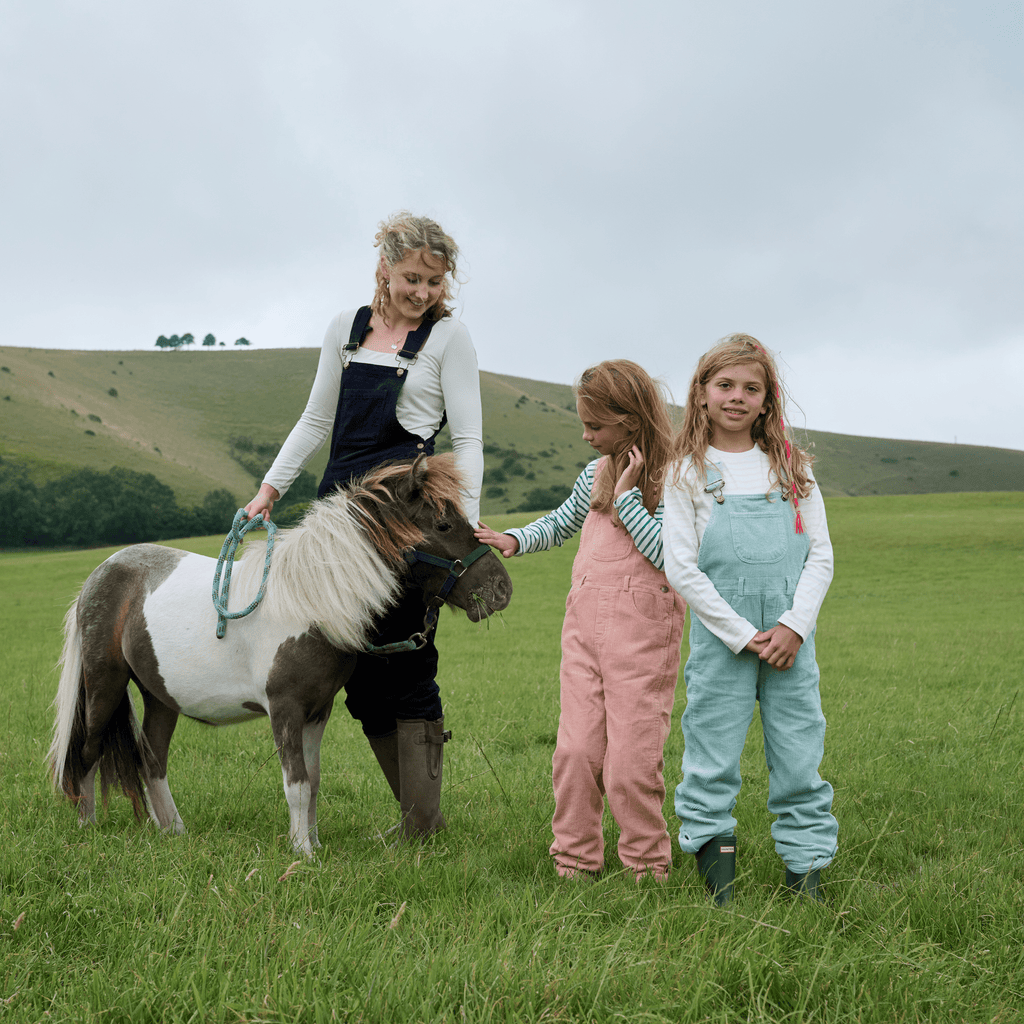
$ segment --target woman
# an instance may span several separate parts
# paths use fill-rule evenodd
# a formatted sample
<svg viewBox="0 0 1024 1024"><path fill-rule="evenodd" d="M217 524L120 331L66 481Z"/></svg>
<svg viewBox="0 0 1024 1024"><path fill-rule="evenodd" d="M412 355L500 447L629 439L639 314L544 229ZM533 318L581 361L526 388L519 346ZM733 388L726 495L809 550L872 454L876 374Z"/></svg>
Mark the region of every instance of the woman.
<svg viewBox="0 0 1024 1024"><path fill-rule="evenodd" d="M463 508L471 524L479 520L479 495L483 469L482 420L477 359L469 334L448 305L459 249L435 221L402 212L381 223L374 243L380 250L372 305L339 314L328 327L308 404L246 511L251 517L262 512L266 517L330 433L330 457L318 496L388 461L433 453L435 437L446 421L450 423L454 458L465 482ZM428 835L446 825L439 808L444 743L451 735L443 729L443 710L436 681L437 653L432 634L423 649L389 657L362 654L346 687L346 707L359 722L403 812L402 830L405 837ZM424 607L420 594L401 601L380 623L376 644L405 640L424 629Z"/></svg>

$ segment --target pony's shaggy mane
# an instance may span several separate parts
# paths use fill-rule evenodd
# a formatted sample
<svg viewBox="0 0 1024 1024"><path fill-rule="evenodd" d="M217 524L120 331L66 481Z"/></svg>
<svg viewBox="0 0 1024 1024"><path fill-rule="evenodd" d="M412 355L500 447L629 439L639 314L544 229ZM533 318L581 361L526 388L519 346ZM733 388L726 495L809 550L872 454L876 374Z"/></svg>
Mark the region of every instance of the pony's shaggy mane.
<svg viewBox="0 0 1024 1024"><path fill-rule="evenodd" d="M454 456L448 453L427 457L420 457L411 467L407 464L390 464L374 469L362 479L363 488L370 489L397 480L408 479L412 472L421 496L439 512L443 512L447 504L452 503L461 511L461 477L455 466Z"/></svg>
<svg viewBox="0 0 1024 1024"><path fill-rule="evenodd" d="M429 503L441 513L450 503L461 509L460 480L451 455L420 459L411 467L407 464L384 466L312 503L299 526L278 530L263 604L271 616L303 620L316 625L331 643L342 650L365 650L374 620L397 599L400 589L399 573L403 566L402 550L422 543L423 535L405 509L410 500ZM266 538L249 540L234 571L238 586L234 593L249 596L232 600L232 607L244 607L256 594L263 571Z"/></svg>
<svg viewBox="0 0 1024 1024"><path fill-rule="evenodd" d="M441 515L452 504L461 513L461 479L455 467L453 456L446 454L417 460L411 468L408 464L385 465L370 472L351 488L351 496L361 514L365 517L364 526L373 544L385 559L397 566L401 563L401 551L422 542L423 534L401 507L406 504L402 492L410 486L417 488L419 502L429 504Z"/></svg>
<svg viewBox="0 0 1024 1024"><path fill-rule="evenodd" d="M304 621L315 625L334 646L347 651L365 650L373 621L398 598L399 584L396 568L384 560L365 532L362 516L356 515L350 495L343 490L315 502L297 527L277 531L263 607L270 616ZM238 587L238 608L244 607L257 593L263 570L267 540L263 538L248 542L235 570Z"/></svg>

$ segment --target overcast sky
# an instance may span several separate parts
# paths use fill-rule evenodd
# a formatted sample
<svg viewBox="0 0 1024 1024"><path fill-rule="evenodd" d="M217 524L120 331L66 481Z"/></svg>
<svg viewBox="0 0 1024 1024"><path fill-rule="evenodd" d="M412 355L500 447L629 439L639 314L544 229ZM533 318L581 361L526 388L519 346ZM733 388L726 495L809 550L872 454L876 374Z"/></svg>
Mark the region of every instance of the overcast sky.
<svg viewBox="0 0 1024 1024"><path fill-rule="evenodd" d="M0 0L0 273L0 344L55 348L152 349L158 334L212 332L229 346L242 334L257 347L318 346L334 313L370 301L376 224L402 207L435 217L465 254L459 307L486 370L566 383L599 359L628 356L664 379L681 401L697 357L721 335L746 330L779 353L804 426L844 433L1024 448L1024 3L987 0L715 0L431 0L296 0L288 5L255 0Z"/></svg>

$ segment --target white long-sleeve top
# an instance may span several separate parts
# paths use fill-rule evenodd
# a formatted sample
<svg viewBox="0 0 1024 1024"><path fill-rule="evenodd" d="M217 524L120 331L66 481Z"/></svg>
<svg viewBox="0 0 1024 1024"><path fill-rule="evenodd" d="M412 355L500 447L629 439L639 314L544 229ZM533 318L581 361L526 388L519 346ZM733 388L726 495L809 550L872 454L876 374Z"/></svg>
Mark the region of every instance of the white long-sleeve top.
<svg viewBox="0 0 1024 1024"><path fill-rule="evenodd" d="M688 459L680 463L678 474L669 474L665 495L664 541L666 574L671 585L687 602L693 614L735 653L740 653L759 630L751 623L733 610L698 566L699 547L715 504L715 498L707 492ZM808 498L799 500L799 508L809 544L808 554L795 591L792 608L781 615L779 621L806 639L813 628L833 575L833 551L828 531L824 503L816 484ZM768 492L770 467L767 455L757 445L749 451L740 453L725 452L709 447L706 460L718 468L724 480L723 495L764 495ZM776 483L775 490L776 500L782 500Z"/></svg>
<svg viewBox="0 0 1024 1024"><path fill-rule="evenodd" d="M519 541L518 555L549 549L563 544L580 530L590 509L591 496L596 470L601 460L597 459L586 466L579 476L568 499L558 508L524 527L505 530ZM633 488L614 499L614 506L621 522L631 536L638 550L659 570L663 568L662 521L665 506L660 502L653 515L647 511L639 488Z"/></svg>
<svg viewBox="0 0 1024 1024"><path fill-rule="evenodd" d="M396 416L403 429L426 439L437 430L447 409L455 461L463 480L463 506L468 520L475 525L479 518L479 503L483 468L482 416L477 356L468 331L460 321L449 318L435 323L428 338L408 372L397 403ZM324 338L318 368L306 407L264 479L283 496L307 463L331 435L339 397L343 370L342 350L347 343L357 309L341 313L331 321ZM352 361L388 366L396 366L396 354L373 351L360 347L352 356Z"/></svg>

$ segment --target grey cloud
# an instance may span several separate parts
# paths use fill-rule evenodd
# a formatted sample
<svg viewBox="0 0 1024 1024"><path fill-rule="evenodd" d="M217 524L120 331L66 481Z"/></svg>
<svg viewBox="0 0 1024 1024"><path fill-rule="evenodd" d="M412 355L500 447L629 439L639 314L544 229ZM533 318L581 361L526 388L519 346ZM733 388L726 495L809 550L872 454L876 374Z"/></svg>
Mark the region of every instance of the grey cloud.
<svg viewBox="0 0 1024 1024"><path fill-rule="evenodd" d="M929 410L889 401L884 372L916 357L934 395L987 359L1013 361L1022 341L1022 78L1006 4L867 0L859 5L668 2L554 2L413 4L183 2L173 5L12 3L0 69L0 115L10 158L2 166L5 297L0 315L7 343L79 347L150 347L157 333L186 329L252 337L259 345L316 345L333 312L366 300L371 281L376 220L401 206L433 214L456 236L468 259L462 306L486 369L568 382L591 361L628 353L666 377L677 395L702 348L729 330L746 329L784 353L812 428L1024 447L1024 432L1010 412L982 413L963 402ZM834 401L828 383L840 375L858 395L857 405Z"/></svg>

